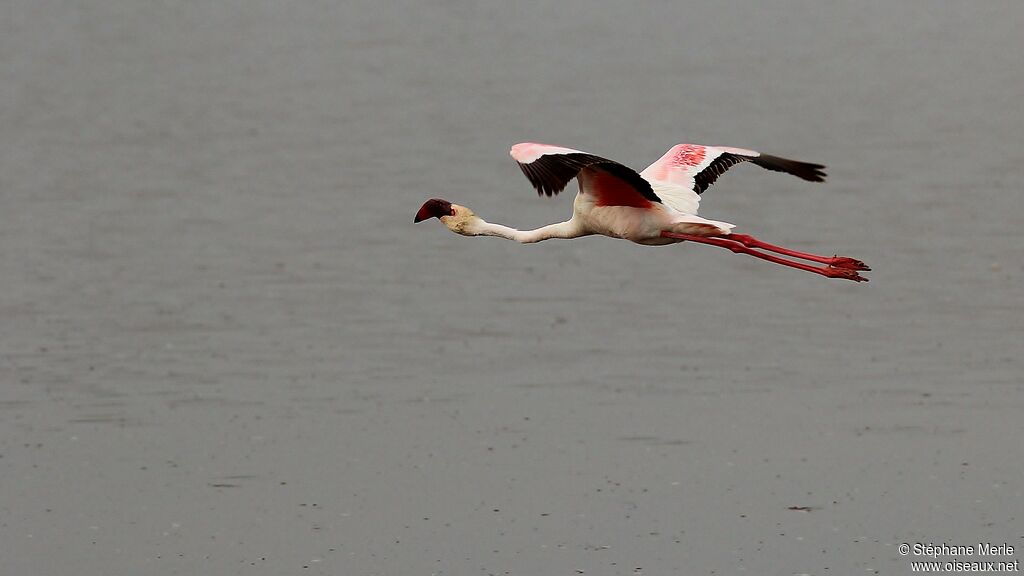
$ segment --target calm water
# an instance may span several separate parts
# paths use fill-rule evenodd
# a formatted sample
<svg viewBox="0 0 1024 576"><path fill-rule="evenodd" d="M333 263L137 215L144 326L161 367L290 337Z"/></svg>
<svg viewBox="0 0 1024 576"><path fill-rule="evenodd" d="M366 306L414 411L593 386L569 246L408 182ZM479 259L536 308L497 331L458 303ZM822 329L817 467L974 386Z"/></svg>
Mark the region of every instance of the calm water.
<svg viewBox="0 0 1024 576"><path fill-rule="evenodd" d="M10 574L802 574L909 573L898 543L1008 543L1023 550L1024 450L1021 446L1024 370L1024 210L1021 205L1024 72L1020 3L853 2L831 7L808 3L675 6L567 1L544 7L450 2L173 2L32 0L7 3L0 11L0 551ZM705 194L701 214L796 249L861 257L874 268L869 285L830 281L701 245L648 248L602 238L534 245L455 237L434 222L413 226L411 217L424 199L435 195L470 206L488 220L525 228L567 218L572 195L538 200L506 152L523 139L587 149L641 169L678 141L734 145L829 165L829 182L818 186L741 165Z"/></svg>

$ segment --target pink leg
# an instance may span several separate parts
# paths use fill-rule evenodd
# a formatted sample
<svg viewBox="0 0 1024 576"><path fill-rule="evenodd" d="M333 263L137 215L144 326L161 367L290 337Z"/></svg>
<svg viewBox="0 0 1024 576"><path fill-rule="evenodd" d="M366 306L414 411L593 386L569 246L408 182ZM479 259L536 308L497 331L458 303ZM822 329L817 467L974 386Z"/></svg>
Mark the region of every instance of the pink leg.
<svg viewBox="0 0 1024 576"><path fill-rule="evenodd" d="M760 252L737 241L729 239L733 236L723 237L706 237L663 231L660 236L681 240L707 244L728 249L736 253L741 253L782 265L799 269L832 278L840 278L860 282L865 282L869 280L861 276L853 269L841 267L819 267L778 257Z"/></svg>
<svg viewBox="0 0 1024 576"><path fill-rule="evenodd" d="M730 234L724 238L737 241L749 248L760 248L772 252L815 262L826 264L833 267L864 271L871 269L862 262L851 258L836 256L830 257L801 252L767 243L749 235L741 234Z"/></svg>

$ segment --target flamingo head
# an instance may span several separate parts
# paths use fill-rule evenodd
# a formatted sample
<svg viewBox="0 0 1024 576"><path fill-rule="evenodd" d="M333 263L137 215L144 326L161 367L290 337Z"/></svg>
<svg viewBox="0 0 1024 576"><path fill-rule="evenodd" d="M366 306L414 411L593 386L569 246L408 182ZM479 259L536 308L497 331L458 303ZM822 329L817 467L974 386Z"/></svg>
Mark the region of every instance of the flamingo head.
<svg viewBox="0 0 1024 576"><path fill-rule="evenodd" d="M436 198L432 198L424 203L418 211L414 219L415 224L433 217L441 218L446 217L455 216L456 212L454 205L446 200Z"/></svg>
<svg viewBox="0 0 1024 576"><path fill-rule="evenodd" d="M425 202L416 214L413 222L417 223L435 217L439 219L443 224L455 233L466 235L474 235L470 231L471 224L480 220L473 211L466 207L440 199L434 198Z"/></svg>

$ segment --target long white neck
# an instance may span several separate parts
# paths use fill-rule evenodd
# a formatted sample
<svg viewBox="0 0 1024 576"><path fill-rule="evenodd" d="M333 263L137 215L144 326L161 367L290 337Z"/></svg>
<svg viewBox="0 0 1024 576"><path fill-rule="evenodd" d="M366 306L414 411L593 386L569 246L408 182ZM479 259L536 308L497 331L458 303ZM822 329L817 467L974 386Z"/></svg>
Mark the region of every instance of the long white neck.
<svg viewBox="0 0 1024 576"><path fill-rule="evenodd" d="M474 235L494 236L508 239L523 243L532 243L554 238L569 239L587 235L590 233L583 230L576 221L572 220L553 224L532 230L523 231L498 224L491 223L481 219L471 228Z"/></svg>

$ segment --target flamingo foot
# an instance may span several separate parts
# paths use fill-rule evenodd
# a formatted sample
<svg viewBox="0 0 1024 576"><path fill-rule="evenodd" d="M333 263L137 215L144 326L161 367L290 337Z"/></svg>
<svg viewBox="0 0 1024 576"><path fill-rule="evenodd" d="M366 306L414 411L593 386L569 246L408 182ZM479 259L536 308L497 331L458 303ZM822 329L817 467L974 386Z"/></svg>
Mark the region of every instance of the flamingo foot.
<svg viewBox="0 0 1024 576"><path fill-rule="evenodd" d="M830 267L858 271L869 271L872 269L861 261L848 257L834 256L828 263Z"/></svg>
<svg viewBox="0 0 1024 576"><path fill-rule="evenodd" d="M819 268L821 274L831 278L845 279L857 282L868 282L870 279L861 276L856 269L828 266L830 267ZM860 270L868 270L864 268Z"/></svg>

